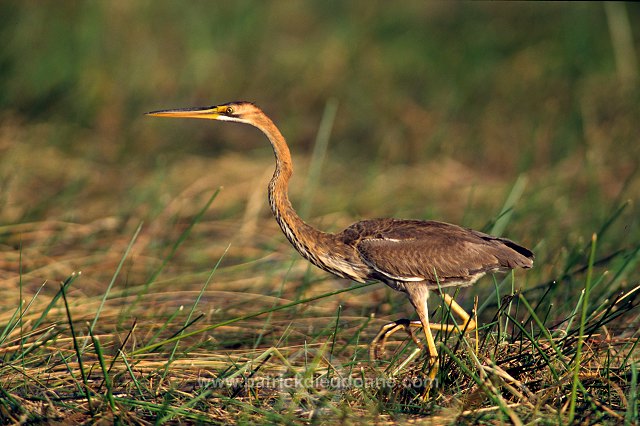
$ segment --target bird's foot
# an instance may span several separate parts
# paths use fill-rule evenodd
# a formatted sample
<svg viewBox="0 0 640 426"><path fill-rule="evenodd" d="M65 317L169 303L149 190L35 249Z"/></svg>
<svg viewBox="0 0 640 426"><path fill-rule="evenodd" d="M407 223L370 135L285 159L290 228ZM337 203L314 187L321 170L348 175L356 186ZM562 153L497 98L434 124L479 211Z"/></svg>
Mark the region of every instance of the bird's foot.
<svg viewBox="0 0 640 426"><path fill-rule="evenodd" d="M422 324L418 321L411 321L407 319L400 319L398 320L387 324L381 327L380 331L371 342L369 352L371 360L379 360L385 352L385 346L389 337L399 330L404 330L419 348L422 349L423 345L413 332L412 328L421 328Z"/></svg>

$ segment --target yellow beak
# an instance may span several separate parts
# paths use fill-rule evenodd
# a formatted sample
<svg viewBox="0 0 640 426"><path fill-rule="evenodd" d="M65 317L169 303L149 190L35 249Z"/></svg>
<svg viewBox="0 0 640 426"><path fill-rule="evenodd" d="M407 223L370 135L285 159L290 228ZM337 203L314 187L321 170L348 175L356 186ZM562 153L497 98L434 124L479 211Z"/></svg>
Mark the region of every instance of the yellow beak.
<svg viewBox="0 0 640 426"><path fill-rule="evenodd" d="M214 107L203 107L187 108L164 110L150 112L145 114L146 115L160 117L189 118L215 119L221 115L224 107L220 106Z"/></svg>

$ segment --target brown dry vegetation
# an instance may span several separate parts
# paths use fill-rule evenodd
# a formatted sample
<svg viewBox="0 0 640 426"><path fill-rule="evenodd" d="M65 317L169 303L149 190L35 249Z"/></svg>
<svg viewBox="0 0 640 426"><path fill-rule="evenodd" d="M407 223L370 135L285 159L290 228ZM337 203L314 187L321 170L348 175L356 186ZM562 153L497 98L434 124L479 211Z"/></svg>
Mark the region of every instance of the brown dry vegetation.
<svg viewBox="0 0 640 426"><path fill-rule="evenodd" d="M0 57L6 76L0 86L0 405L3 422L238 423L416 422L609 423L637 423L640 229L636 195L640 193L638 127L640 93L637 74L629 80L620 69L604 6L455 4L410 2L391 11L376 2L350 2L329 13L318 2L182 5L137 3L0 6L6 46ZM425 360L413 352L415 345L398 332L384 361L370 361L367 345L383 323L414 314L402 296L378 284L347 291L350 285L306 264L287 243L268 211L265 192L274 161L263 137L253 130L211 123L157 122L141 116L147 110L241 99L255 100L273 117L291 142L296 171L290 194L296 206L305 206L309 223L335 231L361 218L389 216L439 219L489 231L506 226L505 234L536 251L536 267L527 273L483 279L478 286L460 292L456 299L469 310L475 306L481 327L476 336L444 336L438 385L424 395ZM312 154L323 110L335 98L338 108L315 192L308 192L308 172L321 156ZM628 4L622 17L638 23L640 9ZM434 319L449 320L447 311L437 307ZM339 378L350 386L326 386Z"/></svg>

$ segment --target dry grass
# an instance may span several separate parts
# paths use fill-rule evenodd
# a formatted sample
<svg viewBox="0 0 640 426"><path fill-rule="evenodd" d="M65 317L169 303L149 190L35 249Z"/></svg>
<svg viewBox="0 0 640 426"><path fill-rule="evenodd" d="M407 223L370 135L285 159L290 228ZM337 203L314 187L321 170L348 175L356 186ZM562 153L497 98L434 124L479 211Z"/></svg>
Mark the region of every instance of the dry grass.
<svg viewBox="0 0 640 426"><path fill-rule="evenodd" d="M635 26L610 34L606 23L638 20L636 6L504 4L410 3L390 9L383 2L337 2L330 14L313 2L182 4L175 3L113 2L73 5L17 3L0 7L5 46L0 56L0 246L0 420L4 423L322 423L637 424L638 418L640 216L635 202L640 191L637 133L640 99L628 44ZM505 277L489 277L455 296L464 308L477 310L478 334L439 336L441 368L427 396L425 390L426 363L411 341L398 332L381 362L368 359L368 343L386 321L415 315L404 297L379 284L354 289L308 264L292 250L268 211L264 190L274 162L261 136L252 131L208 123L159 123L141 118L146 110L245 99L257 101L273 117L291 142L296 170L290 194L295 205L309 210L304 219L324 230L337 230L363 217L436 218L491 232L501 231L536 252L536 268ZM326 153L312 150L323 131L331 135ZM433 296L433 319L451 321ZM335 120L325 120L336 104Z"/></svg>
<svg viewBox="0 0 640 426"><path fill-rule="evenodd" d="M72 166L75 172L48 166L50 158L65 157L53 148L45 157L31 157L20 143L8 143L7 156L14 168L29 167L40 173L7 181L8 215L29 216L29 198L22 188L37 188L53 180L62 188L84 180L71 202L91 208L73 210L72 218L55 220L40 220L3 226L2 299L21 304L0 314L0 323L5 325L1 340L3 416L8 421L106 421L146 423L165 422L314 422L320 419L387 422L429 419L432 423L507 420L517 424L534 421L564 422L572 416L569 409L573 397L577 421L588 423L634 421L637 403L638 323L638 294L627 279L638 259L638 247L617 249L606 243L626 214L624 205L605 220L599 232L605 252L589 261L588 246L579 240L557 256L542 255L535 271L489 285L489 280L457 297L468 306L478 297L481 328L477 336L445 336L437 384L424 402L425 361L417 357L410 340L394 340L387 361L372 363L367 354L368 343L384 322L412 312L402 298L380 285L343 293L345 283L327 276L294 255L264 205L263 182L271 172L271 159L253 159L234 154L208 159L188 157L147 175L133 174L117 181L95 180L96 165L78 159ZM358 210L374 209L395 193L395 209L411 211L409 192L435 201L442 216L466 221L465 202L481 210L500 203L510 184L496 176L484 177L454 161L441 163L434 174L420 166L383 169L370 181L351 174L348 180L371 190L375 196L351 199ZM313 220L324 228L337 229L354 220L334 206L342 201L334 193L320 192L313 208L324 213ZM578 328L581 303L572 287L585 288L589 267L595 268L594 287L582 334ZM553 177L558 188L581 180L580 169L565 168ZM536 183L534 205L555 196L541 178ZM336 185L349 172L330 165L327 185ZM98 174L111 176L115 166L98 166ZM66 194L52 189L50 199L64 202ZM574 356L578 338L585 347L578 362ZM291 190L295 199L302 193L299 177ZM228 185L216 195L210 190L223 182ZM66 309L58 282L65 282ZM306 170L305 158L296 158L300 170ZM524 218L509 228L517 230L526 224ZM557 277L559 281L544 283L544 277ZM101 216L100 211L114 211L115 215ZM434 317L448 318L440 309ZM451 191L465 196L446 197ZM141 217L147 220L137 232Z"/></svg>
<svg viewBox="0 0 640 426"><path fill-rule="evenodd" d="M541 418L566 420L571 389L577 327L563 324L540 330L531 315L516 327L509 312L525 311L519 295L511 306L506 298L495 319L482 328L477 338L448 338L437 386L431 390L428 402L422 402L426 363L417 358L398 372L393 372L411 351L405 342L381 365L367 360L367 344L376 328L370 318L350 314L358 309L345 301L341 310L331 298L315 305L301 304L283 312L276 312L201 333L148 350L149 345L180 334L183 325L187 332L214 326L224 319L258 311L280 305L290 300L237 292L205 290L199 300L197 292L180 291L154 292L137 302L137 296L111 296L100 312L100 319L89 338L88 327L98 309L99 297L68 297L75 331L71 330L63 306L52 307L40 325L44 296L28 307L20 320L4 317L1 322L18 326L2 340L4 415L13 420L50 421L101 419L143 423L165 420L224 422L241 420L251 422L350 418L382 422L431 415L434 423L458 421L473 422L504 416L517 424ZM613 298L589 315L578 377L583 389L578 395L579 422L621 422L629 419L638 371L631 366L638 361L637 325L618 330L615 320L632 314L639 302L637 289L625 297ZM185 320L193 302L198 299L198 315ZM82 369L75 354L74 342L82 352ZM617 337L605 334L614 329Z"/></svg>

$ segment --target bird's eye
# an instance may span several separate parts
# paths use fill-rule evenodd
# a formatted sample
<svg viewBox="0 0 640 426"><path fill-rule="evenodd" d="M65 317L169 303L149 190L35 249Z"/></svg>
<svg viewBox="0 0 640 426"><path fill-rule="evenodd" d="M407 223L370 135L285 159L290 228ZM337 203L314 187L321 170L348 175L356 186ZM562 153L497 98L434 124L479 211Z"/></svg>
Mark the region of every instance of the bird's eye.
<svg viewBox="0 0 640 426"><path fill-rule="evenodd" d="M225 113L228 115L233 115L234 111L233 107L229 107L231 106L227 107Z"/></svg>

